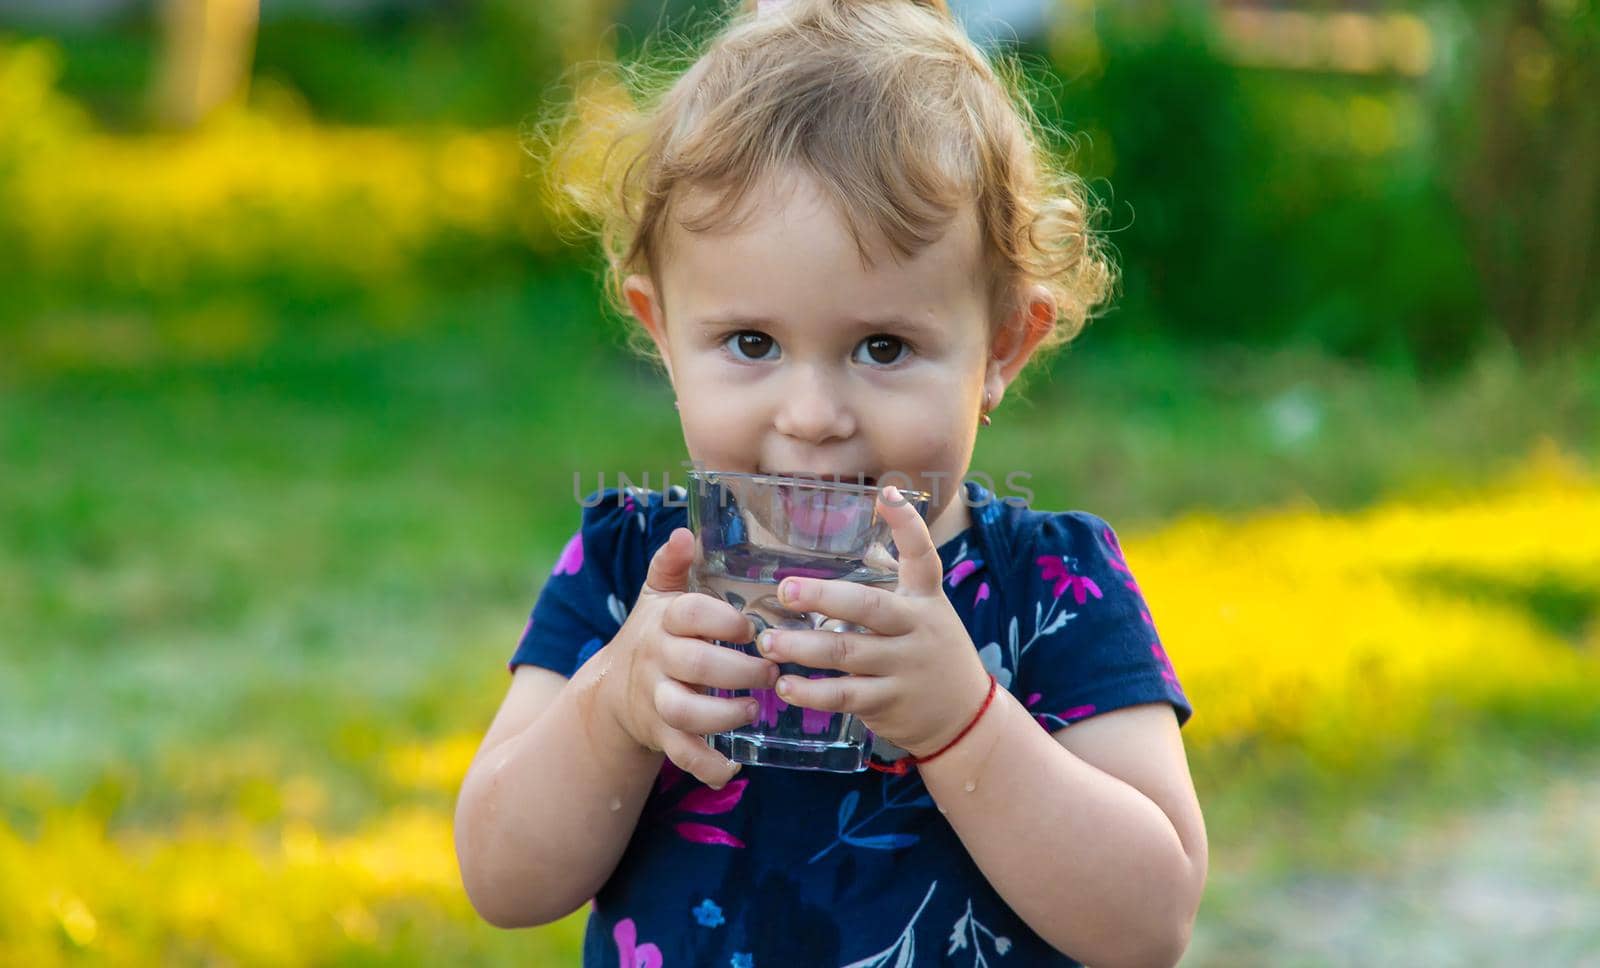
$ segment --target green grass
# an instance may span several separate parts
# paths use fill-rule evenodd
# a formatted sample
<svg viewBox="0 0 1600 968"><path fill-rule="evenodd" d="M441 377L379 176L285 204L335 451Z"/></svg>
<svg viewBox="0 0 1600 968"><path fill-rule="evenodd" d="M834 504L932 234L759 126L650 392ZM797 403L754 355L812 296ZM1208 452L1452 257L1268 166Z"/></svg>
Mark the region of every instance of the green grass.
<svg viewBox="0 0 1600 968"><path fill-rule="evenodd" d="M677 471L684 456L665 379L626 354L592 310L596 297L578 277L550 277L527 285L442 297L387 327L373 327L354 310L272 316L265 345L233 359L194 360L156 350L132 356L39 357L26 327L0 334L0 500L0 816L29 832L46 804L84 800L116 827L160 829L180 816L238 809L267 824L278 816L272 786L290 775L312 775L330 789L329 830L350 830L385 806L419 800L448 810L449 796L394 787L377 755L395 744L484 729L509 681L503 667L557 549L578 520L571 476ZM1365 370L1308 353L1122 346L1094 331L1003 406L981 438L975 468L1030 471L1038 506L1087 508L1128 529L1201 507L1236 513L1292 501L1353 508L1382 495L1468 485L1495 475L1546 436L1581 453L1600 452L1600 371L1569 362L1528 373L1497 357L1448 382L1421 386L1399 372ZM1258 825L1260 804L1294 805L1319 788L1328 811L1368 794L1303 784L1289 753L1256 761L1197 757L1196 776L1220 835ZM1529 604L1562 624L1593 613L1593 597L1530 587ZM1483 776L1441 754L1434 797L1453 797ZM570 953L582 915L550 934ZM479 939L439 941L440 951L478 950ZM506 960L527 947L504 940Z"/></svg>

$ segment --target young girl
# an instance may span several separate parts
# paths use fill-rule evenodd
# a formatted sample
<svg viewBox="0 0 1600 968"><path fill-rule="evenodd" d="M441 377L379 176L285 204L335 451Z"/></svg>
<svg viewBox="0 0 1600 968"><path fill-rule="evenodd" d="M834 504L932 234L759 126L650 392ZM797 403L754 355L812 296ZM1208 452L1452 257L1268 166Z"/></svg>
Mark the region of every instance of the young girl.
<svg viewBox="0 0 1600 968"><path fill-rule="evenodd" d="M964 479L979 427L1038 349L1070 340L1109 285L1075 181L1049 167L1020 101L937 1L790 0L737 15L646 117L641 137L618 141L618 204L606 214L615 289L665 364L691 459L716 470L894 479L936 495L925 521L886 485L880 503L900 553L897 589L790 578L779 589L787 603L860 624L873 634L789 631L763 636L755 655L715 643L751 641L752 625L727 603L685 590L692 549L681 492L605 491L591 497L510 661L514 682L461 788L455 840L467 894L486 921L507 928L549 923L591 901L584 965L674 966L1174 965L1186 948L1206 877L1207 842L1178 729L1192 714L1113 531L1088 512L1036 512ZM711 691L774 689L785 704L859 714L897 760L854 775L736 766L709 747L705 735L755 721L759 703ZM841 671L837 678L779 677L781 662Z"/></svg>

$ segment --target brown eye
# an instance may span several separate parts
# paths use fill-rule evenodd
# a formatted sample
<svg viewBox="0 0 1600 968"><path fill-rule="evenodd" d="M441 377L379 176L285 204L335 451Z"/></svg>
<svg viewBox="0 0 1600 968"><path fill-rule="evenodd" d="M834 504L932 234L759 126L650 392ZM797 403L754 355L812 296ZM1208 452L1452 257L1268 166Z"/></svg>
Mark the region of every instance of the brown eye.
<svg viewBox="0 0 1600 968"><path fill-rule="evenodd" d="M775 342L769 335L756 331L742 331L729 336L726 342L737 357L748 360L758 360L771 358L777 349Z"/></svg>
<svg viewBox="0 0 1600 968"><path fill-rule="evenodd" d="M890 365L900 361L907 351L906 344L898 338L884 335L874 335L864 340L858 348L857 361L881 365ZM862 358L861 350L865 351L865 359Z"/></svg>

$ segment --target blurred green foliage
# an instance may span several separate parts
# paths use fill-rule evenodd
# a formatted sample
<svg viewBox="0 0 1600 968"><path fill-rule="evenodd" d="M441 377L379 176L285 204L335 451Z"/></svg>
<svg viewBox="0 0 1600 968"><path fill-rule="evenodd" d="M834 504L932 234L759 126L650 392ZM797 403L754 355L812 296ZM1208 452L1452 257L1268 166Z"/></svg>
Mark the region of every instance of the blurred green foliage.
<svg viewBox="0 0 1600 968"><path fill-rule="evenodd" d="M602 319L594 253L554 238L517 126L560 96L563 67L607 44L648 57L638 25L613 37L593 28L610 5L458 0L339 20L269 14L257 38L249 104L191 132L158 131L148 101L162 40L147 10L85 32L0 32L0 666L0 818L31 839L64 804L79 804L109 830L164 831L184 817L237 814L263 826L312 820L332 838L355 831L401 855L398 871L435 857L446 902L343 913L296 953L347 942L347 962L540 963L539 945L482 927L464 909L447 861L452 776L419 785L393 763L395 751L442 744L462 766L506 685L503 664L574 514L572 471L679 472L682 449L665 382L622 351ZM1592 289L1584 290L1584 152L1592 150L1592 0L1496 2L1461 11L1461 23L1489 26L1454 69L1415 79L1245 67L1225 53L1210 19L1157 5L1114 10L1023 52L1044 115L1103 201L1125 281L1118 303L980 436L975 468L1028 468L1040 507L1087 507L1132 531L1196 508L1239 516L1265 506L1360 507L1392 494L1437 497L1507 470L1541 439L1580 455L1600 453L1600 379ZM1218 848L1267 828L1272 844L1334 853L1350 841L1304 835L1371 792L1345 775L1323 775L1294 748L1194 758ZM1385 791L1436 804L1519 782L1547 749L1593 749L1592 706L1515 702L1473 737L1397 749ZM1432 570L1419 584L1528 611L1554 636L1593 641L1594 589L1560 575L1488 582L1478 573ZM141 910L148 867L88 875L97 853L66 848L71 831L38 849L54 866L14 866L17 883L120 884ZM417 804L433 812L435 846L419 852L370 819ZM36 939L78 956L85 912L66 904ZM572 962L582 915L542 933L549 964ZM229 890L268 879L235 863ZM210 880L209 854L183 861Z"/></svg>
<svg viewBox="0 0 1600 968"><path fill-rule="evenodd" d="M1562 5L1430 6L1434 68L1424 76L1283 69L1244 64L1222 36L1213 8L1183 2L1131 10L1101 4L1090 19L1064 20L1053 36L1019 51L1038 109L1104 206L1102 223L1118 253L1124 285L1096 338L1306 346L1417 371L1455 370L1488 342L1504 339L1533 354L1594 347L1600 292L1588 275L1600 275L1594 199L1597 175L1582 167L1600 130L1581 93L1594 74L1593 3L1580 0ZM653 42L648 27L657 22L696 37L715 23L703 10L666 2L652 21L648 5L554 3L535 11L507 0L463 0L441 5L383 7L362 18L267 12L254 48L254 103L295 109L323 124L396 126L403 131L472 128L510 132L571 94L561 83L569 62L611 47L645 58L682 46ZM111 127L138 128L160 39L153 22L135 17L102 29L54 36L64 53L58 89ZM504 229L492 228L487 239L443 225L391 272L422 286L472 286L507 269ZM237 284L259 295L273 288L274 264L216 279L203 263L179 287L193 294ZM319 282L333 297L381 287L334 258ZM596 257L588 248L536 246L526 261L589 270ZM94 290L110 251L74 278L56 281L59 294ZM1503 74L1521 94L1514 111L1485 95ZM0 198L5 193L6 149L0 135ZM1560 154L1563 174L1532 160ZM291 291L316 295L301 273ZM334 156L327 164L360 165L358 158ZM525 203L542 205L528 181ZM326 220L351 217L335 204Z"/></svg>

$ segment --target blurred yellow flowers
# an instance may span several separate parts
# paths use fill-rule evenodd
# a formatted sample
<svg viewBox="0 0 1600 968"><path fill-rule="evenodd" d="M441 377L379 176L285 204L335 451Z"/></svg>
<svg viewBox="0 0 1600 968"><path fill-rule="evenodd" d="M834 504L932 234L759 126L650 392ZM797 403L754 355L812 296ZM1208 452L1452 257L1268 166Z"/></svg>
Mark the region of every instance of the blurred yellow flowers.
<svg viewBox="0 0 1600 968"><path fill-rule="evenodd" d="M1600 486L1591 473L1546 446L1514 478L1482 492L1396 500L1360 513L1333 515L1305 509L1263 513L1235 522L1196 514L1148 535L1125 536L1124 548L1152 606L1168 652L1197 710L1184 735L1191 749L1251 743L1301 751L1332 776L1354 770L1383 749L1421 751L1475 714L1523 710L1558 735L1569 723L1591 730L1600 714L1600 637L1592 606L1600 589ZM481 931L457 880L448 814L436 806L440 794L453 795L475 752L477 735L461 731L431 743L394 743L382 762L387 778L405 799L346 835L317 827L327 796L314 779L298 776L282 780L277 825L259 821L242 795L228 817L184 816L167 829L111 831L85 807L48 807L36 837L0 828L0 964L66 963L81 948L123 964L220 955L247 963L301 962L334 956L343 948L379 949L420 920L432 930ZM1543 586L1571 589L1589 609L1572 628L1558 627L1527 598Z"/></svg>

